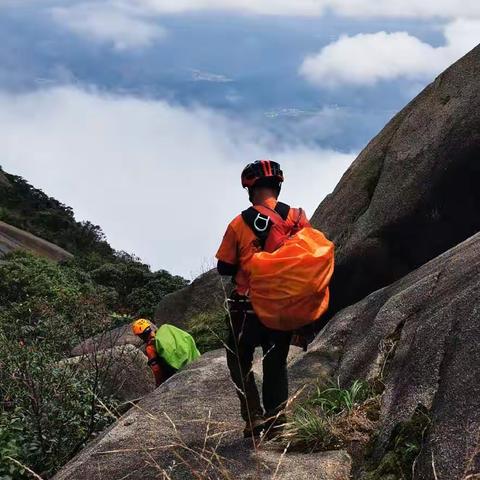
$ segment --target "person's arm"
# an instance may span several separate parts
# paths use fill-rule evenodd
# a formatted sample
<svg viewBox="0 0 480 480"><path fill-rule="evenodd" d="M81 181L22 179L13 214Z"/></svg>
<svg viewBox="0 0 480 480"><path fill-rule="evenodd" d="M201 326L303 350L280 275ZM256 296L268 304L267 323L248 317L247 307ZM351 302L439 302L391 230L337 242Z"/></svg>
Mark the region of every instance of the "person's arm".
<svg viewBox="0 0 480 480"><path fill-rule="evenodd" d="M217 270L220 275L225 276L235 276L238 270L238 266L222 261L223 260L218 260L217 265Z"/></svg>
<svg viewBox="0 0 480 480"><path fill-rule="evenodd" d="M230 224L226 231L221 244L217 252L216 257L218 259L217 270L220 275L231 276L235 276L238 270L237 247L237 238L234 230Z"/></svg>
<svg viewBox="0 0 480 480"><path fill-rule="evenodd" d="M147 345L146 350L146 354L149 362L147 362L151 369L155 379L156 387L160 386L164 380L164 376L163 371L161 367L160 360L154 346L152 345Z"/></svg>

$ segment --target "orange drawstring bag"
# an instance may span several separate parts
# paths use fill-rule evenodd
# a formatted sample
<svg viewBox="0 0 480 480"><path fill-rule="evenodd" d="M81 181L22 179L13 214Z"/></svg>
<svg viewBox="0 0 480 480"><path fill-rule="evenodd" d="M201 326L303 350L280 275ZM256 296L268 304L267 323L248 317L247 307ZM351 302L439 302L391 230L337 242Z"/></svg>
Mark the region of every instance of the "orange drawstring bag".
<svg viewBox="0 0 480 480"><path fill-rule="evenodd" d="M329 302L329 290L328 286L334 269L334 244L327 239L319 230L308 227L302 229L283 243L278 249L273 252L260 251L254 254L248 266L250 277L250 291L249 296L255 312L263 324L270 328L284 331L295 330L319 319L322 314L327 310Z"/></svg>

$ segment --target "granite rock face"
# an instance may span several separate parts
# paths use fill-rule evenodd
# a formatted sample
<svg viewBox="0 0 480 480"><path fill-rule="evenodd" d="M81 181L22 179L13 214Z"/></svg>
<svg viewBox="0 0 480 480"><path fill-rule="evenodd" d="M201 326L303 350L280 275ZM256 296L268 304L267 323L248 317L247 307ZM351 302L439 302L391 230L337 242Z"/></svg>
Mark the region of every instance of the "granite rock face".
<svg viewBox="0 0 480 480"><path fill-rule="evenodd" d="M477 47L449 68L394 117L360 154L345 174L333 192L320 205L312 217L313 225L323 231L336 245L336 272L333 279L331 311L335 312L358 301L371 292L391 283L480 230L480 160L480 47Z"/></svg>
<svg viewBox="0 0 480 480"><path fill-rule="evenodd" d="M304 355L297 360L290 372L294 385L300 386L314 379L338 378L345 386L357 379L380 380L385 386L382 401L379 433L374 452L374 458L380 459L396 425L411 418L419 403L428 410L431 424L426 434L426 442L417 462L414 480L435 480L432 465L433 457L439 479L462 479L474 470L479 474L480 424L480 307L480 237L479 233L388 287L375 292L360 302L341 311L333 318Z"/></svg>
<svg viewBox="0 0 480 480"><path fill-rule="evenodd" d="M99 373L99 381L105 389L107 393L114 396L118 399L127 402L137 400L153 391L155 387L153 375L147 364L148 359L144 353L133 345L127 345L119 346L104 350L98 350L67 359L65 362L77 365L78 367L91 370L96 369Z"/></svg>
<svg viewBox="0 0 480 480"><path fill-rule="evenodd" d="M188 286L178 291L172 293L164 297L160 303L155 313L155 322L157 326L167 323L172 324L180 328L184 328L187 322L192 318L199 314L217 311L224 308L225 299L225 295L231 287L228 280L219 276L216 270L210 270L197 278Z"/></svg>
<svg viewBox="0 0 480 480"><path fill-rule="evenodd" d="M327 452L311 455L292 454L282 457L281 452L260 446L257 450L253 449L251 440L243 439L242 430L244 426L239 415L238 399L230 379L223 351L215 351L204 355L196 362L174 376L135 406L99 438L89 445L54 477L58 480L117 479L128 474L128 478L140 480L151 480L161 478L183 479L198 478L228 478L256 480L271 479L276 471L278 480L305 480L313 478L320 480L349 480L350 457L343 451ZM228 471L228 476L221 474Z"/></svg>

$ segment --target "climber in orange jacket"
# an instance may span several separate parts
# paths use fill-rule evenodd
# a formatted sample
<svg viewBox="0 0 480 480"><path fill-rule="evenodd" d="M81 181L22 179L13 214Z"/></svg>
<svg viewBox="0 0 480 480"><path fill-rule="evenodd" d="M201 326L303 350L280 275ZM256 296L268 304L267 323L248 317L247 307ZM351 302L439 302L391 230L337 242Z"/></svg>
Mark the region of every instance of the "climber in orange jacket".
<svg viewBox="0 0 480 480"><path fill-rule="evenodd" d="M267 429L271 431L285 419L280 413L284 407L288 397L287 359L292 333L269 329L262 324L254 312L249 299L249 277L247 265L254 254L262 248L262 239L255 233L251 225L257 221L256 228L260 230L266 229L267 225L263 225L258 213L249 209L239 215L229 224L220 247L216 255L218 260L217 269L220 274L231 276L236 286L228 302L229 308L228 322L230 327L230 332L227 344L227 361L232 379L236 386L241 408L241 414L246 423L244 436L256 436ZM247 165L241 175L242 186L248 190L249 199L253 206L263 208L280 215L287 224L301 229L310 225L302 209L295 209L277 201L284 178L279 163L267 160L261 160ZM263 351L263 387L262 391L264 412L260 400L252 369L254 351L257 346L261 346Z"/></svg>
<svg viewBox="0 0 480 480"><path fill-rule="evenodd" d="M167 364L162 357L158 355L155 345L155 333L156 327L148 320L142 318L132 322L132 332L136 335L145 343L145 352L148 359L148 364L150 367L154 376L156 385L157 387L173 375L177 370Z"/></svg>

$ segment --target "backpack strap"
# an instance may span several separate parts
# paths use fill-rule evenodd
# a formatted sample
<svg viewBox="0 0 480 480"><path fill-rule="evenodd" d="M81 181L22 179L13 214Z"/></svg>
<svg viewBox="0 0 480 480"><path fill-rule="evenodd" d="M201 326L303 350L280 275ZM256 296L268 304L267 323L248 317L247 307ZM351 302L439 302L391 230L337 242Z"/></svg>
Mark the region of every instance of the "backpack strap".
<svg viewBox="0 0 480 480"><path fill-rule="evenodd" d="M251 229L258 239L261 247L263 249L272 225L272 218L260 212L252 206L242 212L242 217L245 222ZM290 210L290 206L281 202L277 202L275 209L271 211L276 213L285 221L288 217Z"/></svg>
<svg viewBox="0 0 480 480"><path fill-rule="evenodd" d="M284 221L286 221L288 217L291 208L290 206L286 204L281 202L277 202L277 203L274 210L279 214Z"/></svg>
<svg viewBox="0 0 480 480"><path fill-rule="evenodd" d="M251 207L242 212L242 217L245 222L250 228L256 236L260 243L261 248L263 249L265 243L271 228L272 224L270 217L262 214L253 207Z"/></svg>
<svg viewBox="0 0 480 480"><path fill-rule="evenodd" d="M296 221L295 219L294 228L295 231L299 231L300 230L299 225L301 220L304 213L302 208L298 208L298 215Z"/></svg>

